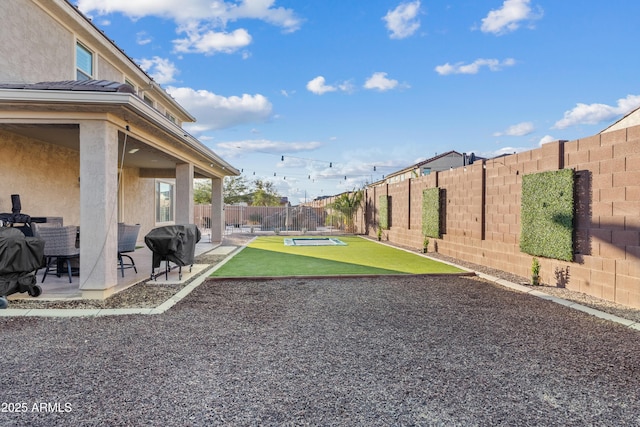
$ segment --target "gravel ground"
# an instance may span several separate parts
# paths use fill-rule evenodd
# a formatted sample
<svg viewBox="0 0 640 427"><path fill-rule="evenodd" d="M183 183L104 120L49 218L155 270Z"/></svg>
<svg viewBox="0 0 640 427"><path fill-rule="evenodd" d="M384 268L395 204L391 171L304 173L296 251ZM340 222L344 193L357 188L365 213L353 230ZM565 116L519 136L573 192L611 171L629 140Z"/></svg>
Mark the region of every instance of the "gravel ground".
<svg viewBox="0 0 640 427"><path fill-rule="evenodd" d="M517 426L549 425L578 426L640 426L640 342L636 331L526 294L510 291L474 277L382 277L367 279L266 280L207 281L163 315L74 318L0 318L1 371L0 384L0 426L127 426L150 425L175 426L272 426L295 425L368 426L412 425Z"/></svg>
<svg viewBox="0 0 640 427"><path fill-rule="evenodd" d="M613 315L640 323L640 310L595 297L582 293L563 288L551 286L531 286L529 280L522 277L498 270L456 259L437 253L427 254L433 258L451 262L474 271L485 273L514 283L526 286L530 289L540 291L560 298L578 303Z"/></svg>
<svg viewBox="0 0 640 427"><path fill-rule="evenodd" d="M178 285L162 285L141 283L134 286L105 300L46 301L35 299L28 299L11 301L10 308L84 308L88 309L99 308L151 308L156 307L168 299L191 282L189 281ZM527 287L534 289L608 313L640 323L640 310L632 308L563 288L545 286ZM438 253L428 253L430 257L454 263L460 266L519 284L528 285L527 279L516 275L449 257ZM225 236L222 246L242 246L256 236L249 234L233 234ZM225 256L202 254L196 258L196 263L214 265L223 260Z"/></svg>
<svg viewBox="0 0 640 427"><path fill-rule="evenodd" d="M83 308L87 309L102 308L151 308L156 307L168 299L192 281L188 281L182 284L168 285L146 284L142 282L105 300L46 301L35 299L28 299L11 301L10 308ZM545 286L527 287L608 313L640 323L640 310L632 308L563 288ZM460 260L437 253L428 253L430 257L454 263L460 266L519 284L528 285L527 279L522 277L498 270ZM249 234L234 234L225 236L222 246L242 246L256 236ZM226 257L219 255L203 254L196 258L196 263L215 265Z"/></svg>

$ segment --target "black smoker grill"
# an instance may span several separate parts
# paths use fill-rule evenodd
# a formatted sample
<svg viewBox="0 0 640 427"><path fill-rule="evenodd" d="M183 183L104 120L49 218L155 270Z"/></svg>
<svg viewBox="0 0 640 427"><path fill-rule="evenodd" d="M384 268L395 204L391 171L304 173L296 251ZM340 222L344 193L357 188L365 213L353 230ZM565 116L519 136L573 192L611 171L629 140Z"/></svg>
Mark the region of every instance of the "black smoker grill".
<svg viewBox="0 0 640 427"><path fill-rule="evenodd" d="M24 233L25 236L33 237L33 232L31 226L31 217L25 214L21 214L21 206L20 197L18 194L11 195L12 207L12 213L0 213L0 227L13 227L17 228Z"/></svg>
<svg viewBox="0 0 640 427"><path fill-rule="evenodd" d="M25 236L22 232L15 228L3 227L0 230L0 296L4 297L18 292L22 293L26 292L33 297L38 297L41 293L41 288L36 284L37 282L35 274L38 269L45 267L44 246L45 242L39 238Z"/></svg>
<svg viewBox="0 0 640 427"><path fill-rule="evenodd" d="M190 272L194 261L195 249L195 244L201 240L201 233L195 224L188 224L184 225L175 225L159 227L152 230L145 236L145 244L153 253L151 279L156 280L156 278L164 273L167 280L168 272L175 267L179 267L179 279L182 280L182 266L190 265ZM164 272L155 273L155 269L160 267L162 261L166 261ZM170 266L170 262L176 264L175 266Z"/></svg>

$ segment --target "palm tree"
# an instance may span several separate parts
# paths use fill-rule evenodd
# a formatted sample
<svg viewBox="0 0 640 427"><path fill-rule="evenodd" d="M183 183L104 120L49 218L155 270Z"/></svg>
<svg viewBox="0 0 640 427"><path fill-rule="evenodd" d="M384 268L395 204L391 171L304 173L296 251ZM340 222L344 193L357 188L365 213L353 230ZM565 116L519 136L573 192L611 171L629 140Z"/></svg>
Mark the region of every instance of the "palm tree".
<svg viewBox="0 0 640 427"><path fill-rule="evenodd" d="M355 216L362 203L363 195L362 189L348 193L344 193L338 196L330 206L334 210L340 213L344 220L345 230L348 233L355 233Z"/></svg>

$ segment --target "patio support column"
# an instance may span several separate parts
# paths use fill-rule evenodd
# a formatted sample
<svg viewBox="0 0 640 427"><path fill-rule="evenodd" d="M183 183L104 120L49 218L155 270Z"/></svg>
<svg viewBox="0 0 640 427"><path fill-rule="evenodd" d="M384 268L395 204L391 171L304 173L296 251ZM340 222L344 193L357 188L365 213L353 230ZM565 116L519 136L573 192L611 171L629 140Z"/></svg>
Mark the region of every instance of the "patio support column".
<svg viewBox="0 0 640 427"><path fill-rule="evenodd" d="M80 289L84 298L105 298L114 292L117 281L117 206L118 184L117 180L118 160L118 129L107 121L95 120L80 121L79 134L80 138Z"/></svg>
<svg viewBox="0 0 640 427"><path fill-rule="evenodd" d="M211 217L211 242L221 242L224 234L224 213L223 190L223 178L212 178L212 194Z"/></svg>
<svg viewBox="0 0 640 427"><path fill-rule="evenodd" d="M194 165L189 163L185 163L176 165L176 224L194 224L194 210L193 187Z"/></svg>

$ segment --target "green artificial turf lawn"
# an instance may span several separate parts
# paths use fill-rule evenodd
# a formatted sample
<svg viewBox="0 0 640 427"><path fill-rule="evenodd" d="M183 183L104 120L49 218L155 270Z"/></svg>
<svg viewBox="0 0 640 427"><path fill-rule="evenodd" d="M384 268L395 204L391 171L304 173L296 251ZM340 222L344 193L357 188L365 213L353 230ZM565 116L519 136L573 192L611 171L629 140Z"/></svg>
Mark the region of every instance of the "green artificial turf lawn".
<svg viewBox="0 0 640 427"><path fill-rule="evenodd" d="M339 237L347 246L285 246L283 236L262 236L257 238L220 268L214 272L211 276L222 277L282 276L358 275L373 274L427 274L462 273L463 271L452 266L428 259L418 255L357 237Z"/></svg>

